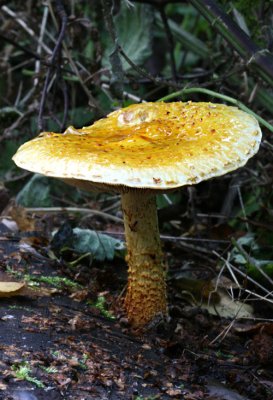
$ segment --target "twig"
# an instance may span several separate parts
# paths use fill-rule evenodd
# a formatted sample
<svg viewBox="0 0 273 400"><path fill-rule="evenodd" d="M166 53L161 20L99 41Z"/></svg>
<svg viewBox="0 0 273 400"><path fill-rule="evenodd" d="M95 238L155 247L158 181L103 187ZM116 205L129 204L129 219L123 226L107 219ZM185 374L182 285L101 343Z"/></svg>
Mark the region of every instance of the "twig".
<svg viewBox="0 0 273 400"><path fill-rule="evenodd" d="M168 23L173 36L178 42L180 42L183 48L191 51L196 54L203 59L208 59L210 55L209 49L205 43L194 35L187 31L183 29L175 22L169 18ZM155 22L158 27L162 29L163 25L162 20L159 15L155 15ZM182 75L186 77L192 74L194 75L197 71L193 73L189 72L190 73ZM207 73L212 74L212 70ZM204 72L200 73L204 75Z"/></svg>
<svg viewBox="0 0 273 400"><path fill-rule="evenodd" d="M212 341L210 341L209 345L212 345L219 340L221 341L224 340L227 335L233 326L236 321L236 317L235 317L228 326L225 327Z"/></svg>
<svg viewBox="0 0 273 400"><path fill-rule="evenodd" d="M123 91L123 96L125 99L129 99L135 102L139 103L143 103L147 102L143 99L130 93L126 91ZM110 89L110 85L103 83L101 86L102 89L108 90Z"/></svg>
<svg viewBox="0 0 273 400"><path fill-rule="evenodd" d="M16 48L20 49L22 51L26 54L35 59L40 61L44 66L51 67L55 69L58 67L54 65L53 65L49 62L45 60L39 55L28 48L21 45L17 42L4 34L2 33L4 32L0 32L0 38L1 38L11 44ZM71 70L61 66L62 71L72 75L75 75ZM12 68L11 70L13 71L14 69L19 67L18 64L17 66ZM29 61L30 60L26 61L29 62Z"/></svg>
<svg viewBox="0 0 273 400"><path fill-rule="evenodd" d="M43 17L40 30L39 41L37 49L37 55L40 56L41 56L41 52L42 48L41 44L43 40L45 29L47 23L48 15L48 7L46 4L44 7ZM35 73L36 75L39 73L40 69L41 62L40 59L36 59L35 64ZM34 86L38 86L37 85L39 81L37 77L35 77L34 82Z"/></svg>
<svg viewBox="0 0 273 400"><path fill-rule="evenodd" d="M110 86L113 91L114 95L118 97L118 98L122 98L123 92L123 88L124 74L122 64L119 53L119 45L115 25L113 18L113 0L101 0L102 8L103 13L107 29L113 43L114 48L109 57L109 59L111 66L111 71L112 73Z"/></svg>
<svg viewBox="0 0 273 400"><path fill-rule="evenodd" d="M172 88L176 90L182 87L183 86L175 82L169 81L165 79L155 77L147 72L147 71L135 64L127 55L120 46L119 51L122 56L126 61L139 75L144 77L148 79L148 81L153 82L155 85L163 87L167 87Z"/></svg>
<svg viewBox="0 0 273 400"><path fill-rule="evenodd" d="M166 34L167 40L168 40L169 48L170 60L172 73L174 81L178 80L177 79L177 73L175 61L174 52L174 42L172 32L169 25L167 16L165 11L165 7L163 6L158 7L158 8L161 18Z"/></svg>
<svg viewBox="0 0 273 400"><path fill-rule="evenodd" d="M8 139L14 138L14 137L18 138L20 135L17 130L18 126L20 126L22 122L23 121L36 111L35 107L31 107L28 111L18 117L12 124L12 125L5 129L3 134L0 137L0 143L5 140Z"/></svg>
<svg viewBox="0 0 273 400"><path fill-rule="evenodd" d="M220 259L224 262L228 270L235 282L239 289L251 295L252 295L260 300L267 301L273 304L273 298L272 300L267 297L272 296L273 292L268 290L262 285L250 277L244 272L243 272L238 268L236 267L218 253L215 251L212 252ZM241 286L238 281L234 273L234 271L240 275L245 279L253 284L267 294L263 295L265 296L262 296L252 291Z"/></svg>
<svg viewBox="0 0 273 400"><path fill-rule="evenodd" d="M39 40L36 36L35 32L30 28L28 26L25 22L25 21L18 17L16 13L11 10L11 9L4 5L4 6L1 7L2 12L3 11L15 20L31 37L42 46L45 51L49 54L51 54L51 49L48 48L44 43L39 41Z"/></svg>
<svg viewBox="0 0 273 400"><path fill-rule="evenodd" d="M160 239L162 240L176 242L189 242L208 243L229 244L230 242L226 240L216 239L195 238L191 237L185 237L177 236L179 237L174 236L164 235L160 235ZM125 236L125 232L102 231L98 231L98 233L103 233L114 236Z"/></svg>
<svg viewBox="0 0 273 400"><path fill-rule="evenodd" d="M91 108L96 109L99 117L103 116L105 114L104 113L101 107L97 101L93 96L88 88L85 84L77 65L73 60L69 52L65 46L65 54L74 73L77 77L82 88L86 95L88 99L88 104Z"/></svg>
<svg viewBox="0 0 273 400"><path fill-rule="evenodd" d="M66 207L50 207L36 208L30 207L32 208L26 208L27 212L39 214L52 213L62 212L83 214L94 215L100 216L106 219L109 219L115 222L123 224L123 220L110 214L97 210L88 209L88 208Z"/></svg>
<svg viewBox="0 0 273 400"><path fill-rule="evenodd" d="M272 286L273 288L273 281L267 273L262 269L254 258L248 255L248 254L240 244L234 239L232 239L232 243L234 246L236 248L249 264L253 265L261 274Z"/></svg>
<svg viewBox="0 0 273 400"><path fill-rule="evenodd" d="M51 64L47 72L41 99L39 112L38 117L38 126L39 130L43 131L43 116L46 98L47 93L48 91L48 87L50 80L53 66L60 51L62 43L65 33L67 22L67 16L61 0L55 0L56 2L56 10L61 20L61 26L60 31L57 42L51 56L50 64Z"/></svg>
<svg viewBox="0 0 273 400"><path fill-rule="evenodd" d="M79 70L78 66L84 70L90 77L89 71L86 69L84 67L79 61L74 62L72 58L71 54L67 47L65 43L63 43L63 47L64 55L67 59L71 68L72 69L68 71L72 76L73 74L78 80L82 88L88 99L88 105L93 109L97 110L97 116L100 117L104 115L104 113L101 107L97 101L92 95L90 91L86 85L86 83L82 76L81 72ZM55 15L52 9L51 4L50 2L49 4L49 9L55 26L57 26L57 22L55 18ZM55 39L50 33L51 32L46 32L46 33L51 40L56 44L57 43ZM62 71L67 71L65 68L62 67Z"/></svg>
<svg viewBox="0 0 273 400"><path fill-rule="evenodd" d="M145 3L150 4L154 6L164 6L171 3L181 3L181 0L133 0L133 2L140 3Z"/></svg>
<svg viewBox="0 0 273 400"><path fill-rule="evenodd" d="M247 217L245 208L243 198L241 191L241 188L239 184L235 185L234 185L237 191L239 201L240 205L243 215L245 222L246 229L249 233L250 229L249 225L247 221Z"/></svg>
<svg viewBox="0 0 273 400"><path fill-rule="evenodd" d="M234 207L234 202L237 196L237 192L236 188L237 184L239 186L241 182L240 177L241 176L235 175L235 177L232 177L231 181L230 181L228 189L223 201L223 203L221 207L220 214L217 223L220 224L224 222L227 218L230 218L232 211Z"/></svg>

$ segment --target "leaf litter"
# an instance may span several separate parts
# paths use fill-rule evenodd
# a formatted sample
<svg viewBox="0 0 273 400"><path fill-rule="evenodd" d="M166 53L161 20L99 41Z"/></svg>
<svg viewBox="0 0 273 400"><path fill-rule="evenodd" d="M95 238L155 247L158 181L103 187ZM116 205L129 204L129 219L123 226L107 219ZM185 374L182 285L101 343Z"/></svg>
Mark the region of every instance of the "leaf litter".
<svg viewBox="0 0 273 400"><path fill-rule="evenodd" d="M66 245L65 241L57 248L51 245L52 239L45 236L44 231L37 229L37 225L25 224L21 221L19 230L14 232L6 225L0 223L0 248L1 283L12 289L9 297L0 298L0 372L1 376L0 399L77 399L186 399L190 400L211 399L223 400L232 398L240 400L261 399L269 400L272 396L272 329L270 321L253 323L254 310L243 299L235 301L236 285L221 278L216 282L210 278L197 281L187 273L175 273L182 252L187 259L187 252L178 248L176 243L171 243L168 248L173 251L174 257L170 270L172 278L169 282L170 310L170 320L168 324L162 322L137 337L130 329L122 310L122 303L119 299L126 280L126 271L122 256L115 253L116 242L112 242L111 257L92 257L87 263L85 258L74 264L70 260L78 260L80 251L74 247L61 251ZM238 315L238 309L248 310L249 315ZM82 233L90 240L89 230L83 229ZM22 246L26 237L30 247ZM86 252L86 247L80 250Z"/></svg>

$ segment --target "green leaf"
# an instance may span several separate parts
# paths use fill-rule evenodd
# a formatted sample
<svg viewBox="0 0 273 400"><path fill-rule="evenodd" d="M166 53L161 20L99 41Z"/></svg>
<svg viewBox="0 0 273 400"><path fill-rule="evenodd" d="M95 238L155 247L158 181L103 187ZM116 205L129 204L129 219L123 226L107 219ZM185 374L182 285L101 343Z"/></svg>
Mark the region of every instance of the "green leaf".
<svg viewBox="0 0 273 400"><path fill-rule="evenodd" d="M74 228L73 231L74 237L73 235L72 247L75 251L82 254L87 253L91 253L95 259L99 261L110 260L114 259L115 251L118 250L123 250L124 246L123 242L110 236L103 234L101 234L91 230L78 228Z"/></svg>
<svg viewBox="0 0 273 400"><path fill-rule="evenodd" d="M151 43L153 26L153 12L151 6L144 4L135 4L131 7L128 6L122 1L120 11L114 18L115 25L119 44L128 57L137 65L143 65L143 64L151 54ZM108 36L106 43L107 48L106 48L104 60L103 59L104 64L109 65L109 57L114 49L114 45L111 39ZM122 60L124 70L127 71L131 68L125 60Z"/></svg>
<svg viewBox="0 0 273 400"><path fill-rule="evenodd" d="M247 233L246 235L240 238L234 243L235 245L230 254L230 260L234 262L239 265L242 270L249 276L256 281L263 283L268 283L269 279L268 278L272 279L273 275L273 259L266 259L273 256L272 252L265 252L264 248L260 246L255 235L251 233Z"/></svg>
<svg viewBox="0 0 273 400"><path fill-rule="evenodd" d="M258 248L258 246L256 242L256 238L254 234L252 233L248 233L238 239L237 241L240 246L245 246L252 249L253 250Z"/></svg>
<svg viewBox="0 0 273 400"><path fill-rule="evenodd" d="M9 170L14 169L15 165L13 161L12 162L12 157L15 153L18 147L18 145L15 141L7 140L1 144L0 150L1 150L0 172L0 179L5 179L6 176L9 172ZM1 125L1 120L0 123Z"/></svg>
<svg viewBox="0 0 273 400"><path fill-rule="evenodd" d="M21 190L18 194L16 200L18 204L27 207L35 206L42 207L48 207L52 205L50 197L50 191L49 178L47 178L37 174L35 174Z"/></svg>
<svg viewBox="0 0 273 400"><path fill-rule="evenodd" d="M245 257L241 254L237 254L239 253L235 254L232 257L233 261L237 263L238 264L247 264L247 261Z"/></svg>
<svg viewBox="0 0 273 400"><path fill-rule="evenodd" d="M179 203L181 200L181 192L176 191L176 192L165 194L160 194L156 196L157 207L160 209L167 206Z"/></svg>
<svg viewBox="0 0 273 400"><path fill-rule="evenodd" d="M257 262L254 264L248 264L247 267L247 274L253 279L257 281L262 283L266 282L266 280L263 274L263 273L267 275L268 277L272 278L273 276L273 260L254 260Z"/></svg>
<svg viewBox="0 0 273 400"><path fill-rule="evenodd" d="M63 182L61 180L49 178L38 174L34 174L31 178L18 194L16 200L18 204L27 207L50 207L54 205L59 204L63 198L77 202L81 197L80 191L79 191ZM59 203L56 199L60 199Z"/></svg>
<svg viewBox="0 0 273 400"><path fill-rule="evenodd" d="M169 19L168 23L174 37L178 42L182 44L183 48L195 54L204 59L209 58L209 50L206 44L195 36L179 26L176 22ZM163 29L163 24L161 19L158 14L156 17L156 25L161 29Z"/></svg>

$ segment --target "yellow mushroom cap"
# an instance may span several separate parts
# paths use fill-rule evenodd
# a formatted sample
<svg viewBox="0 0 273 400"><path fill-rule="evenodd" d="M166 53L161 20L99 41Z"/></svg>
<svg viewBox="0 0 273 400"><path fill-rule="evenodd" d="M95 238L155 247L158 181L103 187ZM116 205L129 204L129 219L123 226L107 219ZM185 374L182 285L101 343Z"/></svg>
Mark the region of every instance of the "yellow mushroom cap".
<svg viewBox="0 0 273 400"><path fill-rule="evenodd" d="M258 150L261 139L261 131L255 118L235 107L210 103L179 102L169 103L138 103L113 112L106 118L99 120L92 125L81 129L70 127L62 134L44 132L34 139L22 145L13 158L16 164L24 169L73 182L78 181L90 186L103 185L120 190L125 187L154 189L163 191L199 182L213 177L222 175L244 165Z"/></svg>

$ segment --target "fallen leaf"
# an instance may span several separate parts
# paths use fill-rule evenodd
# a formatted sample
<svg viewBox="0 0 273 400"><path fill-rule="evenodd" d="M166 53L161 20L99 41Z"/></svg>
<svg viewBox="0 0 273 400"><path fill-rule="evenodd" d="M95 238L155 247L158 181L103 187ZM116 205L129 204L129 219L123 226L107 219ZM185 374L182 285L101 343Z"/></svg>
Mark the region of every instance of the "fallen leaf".
<svg viewBox="0 0 273 400"><path fill-rule="evenodd" d="M25 285L25 283L23 282L0 282L0 297L10 297L18 295L18 294L22 289Z"/></svg>
<svg viewBox="0 0 273 400"><path fill-rule="evenodd" d="M265 322L266 323L259 322L259 323L247 325L236 325L234 328L235 331L240 334L256 334L261 332L264 333L271 335L273 334L273 323Z"/></svg>
<svg viewBox="0 0 273 400"><path fill-rule="evenodd" d="M88 289L84 289L82 290L78 290L70 295L69 297L76 301L82 301L86 300L86 297L87 299L89 293Z"/></svg>
<svg viewBox="0 0 273 400"><path fill-rule="evenodd" d="M181 389L168 389L166 392L169 396L174 397L180 395L182 395L182 393Z"/></svg>
<svg viewBox="0 0 273 400"><path fill-rule="evenodd" d="M4 321L10 320L15 318L15 316L11 315L4 315L4 316L0 318L3 322Z"/></svg>
<svg viewBox="0 0 273 400"><path fill-rule="evenodd" d="M11 217L11 218L17 225L20 231L26 232L27 231L35 231L36 229L36 219L31 216L28 215L27 210L23 207L20 206L13 203L14 204L11 203L9 208L7 211L7 215Z"/></svg>
<svg viewBox="0 0 273 400"><path fill-rule="evenodd" d="M6 390L7 389L7 385L5 384L0 382L0 390Z"/></svg>
<svg viewBox="0 0 273 400"><path fill-rule="evenodd" d="M242 396L238 393L231 389L227 387L226 387L220 383L214 382L216 383L212 383L207 386L208 391L211 396L225 400L227 399L238 400L248 400L246 397Z"/></svg>
<svg viewBox="0 0 273 400"><path fill-rule="evenodd" d="M3 218L1 222L7 229L14 233L17 232L18 232L18 226L16 222L11 219L7 218Z"/></svg>
<svg viewBox="0 0 273 400"><path fill-rule="evenodd" d="M226 318L253 318L253 309L250 305L232 298L227 294L225 290L218 289L217 293L219 296L219 302L215 303L205 303L201 305L201 308L206 309L210 314Z"/></svg>
<svg viewBox="0 0 273 400"><path fill-rule="evenodd" d="M203 280L197 279L193 279L182 276L179 276L174 279L172 283L176 288L180 290L183 297L195 299L193 300L197 303L202 301L209 300L208 299L214 303L218 302L219 300L217 291L215 289L215 285L210 281Z"/></svg>

